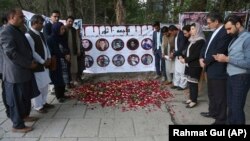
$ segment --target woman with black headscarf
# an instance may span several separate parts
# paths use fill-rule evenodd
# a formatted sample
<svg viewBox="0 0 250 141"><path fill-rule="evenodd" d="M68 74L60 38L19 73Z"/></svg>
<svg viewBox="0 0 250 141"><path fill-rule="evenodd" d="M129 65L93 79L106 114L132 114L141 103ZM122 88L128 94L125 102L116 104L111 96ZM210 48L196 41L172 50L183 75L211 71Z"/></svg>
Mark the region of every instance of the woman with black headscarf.
<svg viewBox="0 0 250 141"><path fill-rule="evenodd" d="M52 25L52 34L47 40L48 45L51 53L51 56L55 58L56 62L56 67L50 70L50 76L55 88L55 95L59 102L64 102L65 100L65 94L64 96L65 90L65 86L70 82L69 69L69 64L70 60L69 49L67 45L67 40L66 40L64 35L65 31L65 27L62 22L57 22Z"/></svg>

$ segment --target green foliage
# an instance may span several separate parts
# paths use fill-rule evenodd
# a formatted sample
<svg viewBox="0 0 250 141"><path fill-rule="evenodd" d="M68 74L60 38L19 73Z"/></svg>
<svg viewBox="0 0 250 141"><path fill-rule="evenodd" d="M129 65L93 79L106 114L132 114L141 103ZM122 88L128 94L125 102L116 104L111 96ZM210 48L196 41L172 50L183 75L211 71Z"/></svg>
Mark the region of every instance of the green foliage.
<svg viewBox="0 0 250 141"><path fill-rule="evenodd" d="M17 6L14 1L15 0L0 0L0 16L1 16L6 13L7 10L13 7L16 7Z"/></svg>
<svg viewBox="0 0 250 141"><path fill-rule="evenodd" d="M244 10L249 9L250 5L250 0L192 0L147 0L147 3L143 3L138 0L123 0L126 13L126 17L125 18L126 24L146 24L151 23L156 20L168 23L174 23L178 22L178 14L182 12L197 11L217 11L222 13L225 11L240 11ZM85 24L116 24L116 0L78 0L74 0L75 6L74 4L75 14L76 18L81 18ZM9 9L16 6L23 7L23 9L31 12L45 15L50 17L50 12L55 9L60 10L62 19L67 18L69 11L69 0L0 0L0 16L4 13ZM94 12L94 1L96 9Z"/></svg>

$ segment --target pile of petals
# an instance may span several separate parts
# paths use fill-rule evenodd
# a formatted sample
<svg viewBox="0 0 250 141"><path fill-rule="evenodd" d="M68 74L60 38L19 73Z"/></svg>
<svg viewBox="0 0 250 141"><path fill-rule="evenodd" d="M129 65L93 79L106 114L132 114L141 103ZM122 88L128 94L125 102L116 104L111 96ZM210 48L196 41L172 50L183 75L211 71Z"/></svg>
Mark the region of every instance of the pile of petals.
<svg viewBox="0 0 250 141"><path fill-rule="evenodd" d="M94 104L98 103L103 107L110 106L122 108L122 111L136 110L137 108L156 107L161 108L161 104L166 102L166 101L173 96L166 90L166 86L161 84L159 81L151 80L117 80L113 81L109 81L94 83L84 84L72 90L70 95L86 104Z"/></svg>

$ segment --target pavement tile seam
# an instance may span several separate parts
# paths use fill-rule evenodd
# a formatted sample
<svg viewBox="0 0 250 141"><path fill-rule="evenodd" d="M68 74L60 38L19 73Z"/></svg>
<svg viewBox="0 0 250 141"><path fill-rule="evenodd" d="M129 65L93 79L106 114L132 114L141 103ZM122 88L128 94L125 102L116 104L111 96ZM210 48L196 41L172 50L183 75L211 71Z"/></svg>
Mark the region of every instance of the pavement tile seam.
<svg viewBox="0 0 250 141"><path fill-rule="evenodd" d="M98 138L100 135L101 126L102 122L102 117L99 121L98 129L97 134Z"/></svg>
<svg viewBox="0 0 250 141"><path fill-rule="evenodd" d="M66 119L68 119L65 125L64 126L64 127L61 133L60 137L62 137L68 124L70 119L68 118Z"/></svg>
<svg viewBox="0 0 250 141"><path fill-rule="evenodd" d="M136 137L136 133L135 124L134 118L132 118L132 122L133 132Z"/></svg>

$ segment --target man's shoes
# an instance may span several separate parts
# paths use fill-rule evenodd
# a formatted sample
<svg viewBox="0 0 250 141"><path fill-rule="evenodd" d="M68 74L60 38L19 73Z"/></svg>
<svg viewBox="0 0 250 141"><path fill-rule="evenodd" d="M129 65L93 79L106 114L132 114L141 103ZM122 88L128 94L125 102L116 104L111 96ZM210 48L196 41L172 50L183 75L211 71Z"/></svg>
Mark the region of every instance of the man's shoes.
<svg viewBox="0 0 250 141"><path fill-rule="evenodd" d="M188 104L192 102L189 98L188 100L181 102L184 104Z"/></svg>
<svg viewBox="0 0 250 141"><path fill-rule="evenodd" d="M156 75L153 79L159 79L161 76L160 75Z"/></svg>
<svg viewBox="0 0 250 141"><path fill-rule="evenodd" d="M198 104L194 102L190 102L186 107L187 108L192 108L196 106Z"/></svg>
<svg viewBox="0 0 250 141"><path fill-rule="evenodd" d="M43 106L44 108L49 109L55 108L55 106L51 104L45 103Z"/></svg>
<svg viewBox="0 0 250 141"><path fill-rule="evenodd" d="M64 95L63 97L66 101L66 99L70 99L71 97L67 95Z"/></svg>
<svg viewBox="0 0 250 141"><path fill-rule="evenodd" d="M226 125L226 123L225 122L221 123L215 121L215 122L210 125Z"/></svg>
<svg viewBox="0 0 250 141"><path fill-rule="evenodd" d="M61 103L65 102L65 98L60 98L58 99L59 103Z"/></svg>
<svg viewBox="0 0 250 141"><path fill-rule="evenodd" d="M42 108L38 110L35 110L39 113L42 113L43 114L48 112L45 108L44 106L43 108Z"/></svg>
<svg viewBox="0 0 250 141"><path fill-rule="evenodd" d="M13 133L14 132L25 133L29 132L33 130L32 127L29 127L27 126L23 128L18 129L20 128L12 128Z"/></svg>
<svg viewBox="0 0 250 141"><path fill-rule="evenodd" d="M166 84L164 85L169 85L173 83L168 81L167 81L163 82Z"/></svg>
<svg viewBox="0 0 250 141"><path fill-rule="evenodd" d="M34 117L33 117L27 116L29 117L25 117L24 120L23 118L24 122L33 122L38 120L40 118Z"/></svg>
<svg viewBox="0 0 250 141"><path fill-rule="evenodd" d="M165 79L167 78L163 77L161 78L161 82L163 82L167 80Z"/></svg>
<svg viewBox="0 0 250 141"><path fill-rule="evenodd" d="M177 89L179 87L177 86L172 86L171 89Z"/></svg>
<svg viewBox="0 0 250 141"><path fill-rule="evenodd" d="M181 91L179 90L185 90L185 88L178 87L177 90Z"/></svg>
<svg viewBox="0 0 250 141"><path fill-rule="evenodd" d="M201 112L200 115L204 117L210 118L214 118L215 120L215 116L210 115L210 113L208 112Z"/></svg>

